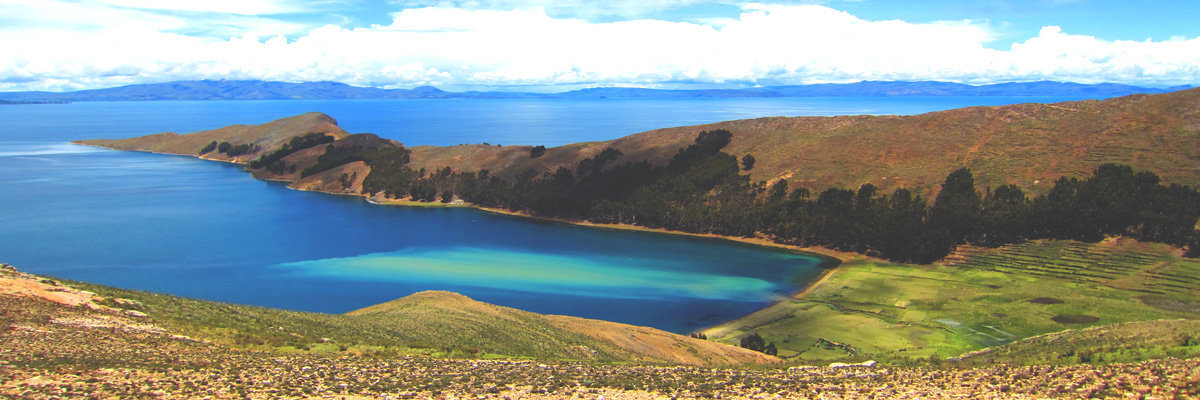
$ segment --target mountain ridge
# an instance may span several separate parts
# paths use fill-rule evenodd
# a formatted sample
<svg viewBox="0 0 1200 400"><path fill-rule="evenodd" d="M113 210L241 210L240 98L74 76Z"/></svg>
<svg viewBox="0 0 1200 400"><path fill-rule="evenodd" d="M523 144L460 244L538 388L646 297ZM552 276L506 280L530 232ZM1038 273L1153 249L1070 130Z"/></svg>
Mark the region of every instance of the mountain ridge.
<svg viewBox="0 0 1200 400"><path fill-rule="evenodd" d="M491 91L448 92L429 85L408 89L389 89L353 86L329 81L296 83L253 80L197 80L133 85L66 92L28 91L18 92L0 92L0 101L29 102L200 100L369 99L455 99L460 98L493 99L529 98L540 99L670 98L760 98L783 97L912 96L1083 96L1110 97L1141 93L1162 93L1188 88L1180 86L1168 88L1145 87L1113 83L1085 84L1047 81L1002 83L976 86L958 83L934 81L863 81L854 83L791 85L721 89L673 89L598 87L554 93Z"/></svg>

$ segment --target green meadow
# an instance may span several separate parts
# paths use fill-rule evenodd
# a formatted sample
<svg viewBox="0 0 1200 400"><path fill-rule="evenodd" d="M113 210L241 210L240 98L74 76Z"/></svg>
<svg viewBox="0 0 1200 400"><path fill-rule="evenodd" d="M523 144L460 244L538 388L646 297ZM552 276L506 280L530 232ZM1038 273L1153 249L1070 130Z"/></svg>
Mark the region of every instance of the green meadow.
<svg viewBox="0 0 1200 400"><path fill-rule="evenodd" d="M776 344L781 358L800 363L872 359L896 362L942 359L1047 333L1138 321L1200 318L1200 260L1180 257L1168 246L1112 239L1095 244L1066 241L1036 241L996 249L964 248L936 265L899 264L860 258L847 261L806 292L748 316L704 331L711 339L735 344L740 336L755 332Z"/></svg>

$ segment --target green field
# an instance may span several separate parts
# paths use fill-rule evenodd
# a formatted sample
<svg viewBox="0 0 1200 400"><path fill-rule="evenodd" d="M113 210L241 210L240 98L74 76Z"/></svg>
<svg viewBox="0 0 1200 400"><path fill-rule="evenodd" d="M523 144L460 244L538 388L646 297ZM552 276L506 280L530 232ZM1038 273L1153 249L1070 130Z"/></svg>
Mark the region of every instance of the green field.
<svg viewBox="0 0 1200 400"><path fill-rule="evenodd" d="M1200 260L1180 258L1167 246L1120 240L1110 240L1096 244L1061 241L1038 241L995 249L970 248L961 250L941 263L928 266L897 264L863 259L849 260L801 296L784 301L749 316L705 331L711 339L734 344L740 336L755 331L778 347L780 357L800 363L874 359L901 362L914 359L945 358L1050 332L1135 321L1200 318L1199 272Z"/></svg>
<svg viewBox="0 0 1200 400"><path fill-rule="evenodd" d="M1182 359L1200 357L1200 320L1156 320L1134 322L1059 332L1033 337L1009 344L973 352L960 357L959 364L978 365L993 365L999 363L1015 364L1068 365L1083 363L1128 363L1172 357Z"/></svg>

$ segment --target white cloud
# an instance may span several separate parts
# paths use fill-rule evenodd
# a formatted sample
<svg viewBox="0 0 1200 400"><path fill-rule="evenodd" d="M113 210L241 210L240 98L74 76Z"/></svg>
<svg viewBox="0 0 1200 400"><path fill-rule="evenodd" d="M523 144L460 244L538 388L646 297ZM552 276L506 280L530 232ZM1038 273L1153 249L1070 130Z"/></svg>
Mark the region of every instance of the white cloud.
<svg viewBox="0 0 1200 400"><path fill-rule="evenodd" d="M733 0L608 0L604 1L586 0L394 0L393 3L405 8L424 8L428 7L449 8L457 8L471 10L505 10L541 8L553 15L567 15L577 17L590 17L611 16L634 17L641 16L654 12L707 3L733 3Z"/></svg>
<svg viewBox="0 0 1200 400"><path fill-rule="evenodd" d="M192 22L152 13L117 11L94 5L94 9L63 14L67 20L83 19L82 15L107 12L117 22L88 25L86 29L50 24L43 28L0 25L0 90L50 89L61 90L186 79L255 79L297 81L328 80L389 87L424 85L537 85L542 86L653 85L665 82L786 84L870 80L941 80L971 83L1046 79L1083 82L1120 82L1138 84L1179 84L1200 82L1200 38L1153 42L1111 41L1064 33L1057 27L1044 27L1036 36L1003 50L985 47L994 38L988 25L970 21L911 23L897 20L870 21L821 5L748 5L737 18L709 24L640 19L603 23L551 16L541 7L505 11L439 7L408 9L393 14L389 25L349 29L330 25L307 30L291 39L279 36L295 26L270 27L276 20L245 15L225 18L247 18L268 26L255 31L246 20L229 26L239 33L228 40L182 34ZM40 18L51 18L58 9L40 8ZM67 10L63 2L49 0L45 2ZM0 14L12 5L0 0Z"/></svg>
<svg viewBox="0 0 1200 400"><path fill-rule="evenodd" d="M245 15L265 15L305 11L307 9L299 4L281 0L91 0L96 3L126 8L167 11L212 12L219 13Z"/></svg>

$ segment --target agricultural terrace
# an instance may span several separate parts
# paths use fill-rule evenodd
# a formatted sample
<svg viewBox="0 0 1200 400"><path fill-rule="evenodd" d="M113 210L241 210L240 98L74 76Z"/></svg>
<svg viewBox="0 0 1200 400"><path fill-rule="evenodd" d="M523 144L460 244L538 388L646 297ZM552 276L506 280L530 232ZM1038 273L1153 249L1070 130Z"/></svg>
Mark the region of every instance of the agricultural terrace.
<svg viewBox="0 0 1200 400"><path fill-rule="evenodd" d="M755 332L776 345L781 358L800 363L874 359L896 363L945 358L1046 333L1136 321L1200 318L1200 260L1180 257L1176 248L1115 238L1093 244L1070 241L1041 240L993 249L965 246L940 263L926 266L857 259L846 262L803 293L754 314L704 331L710 339L735 344L739 337Z"/></svg>

